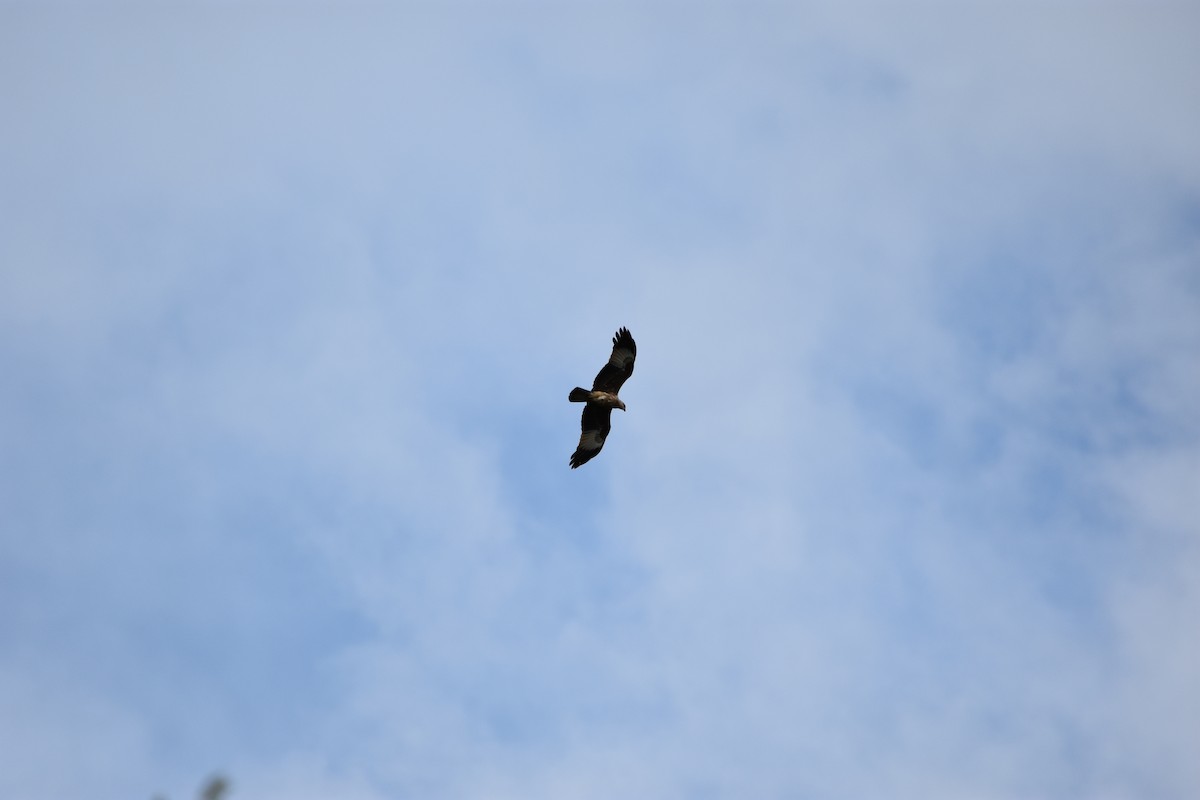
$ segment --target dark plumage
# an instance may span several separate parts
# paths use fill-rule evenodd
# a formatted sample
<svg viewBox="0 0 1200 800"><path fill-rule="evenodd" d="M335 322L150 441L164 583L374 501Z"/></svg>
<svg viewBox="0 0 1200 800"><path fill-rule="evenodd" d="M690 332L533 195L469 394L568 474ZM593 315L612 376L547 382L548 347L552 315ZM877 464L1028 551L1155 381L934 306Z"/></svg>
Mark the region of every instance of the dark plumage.
<svg viewBox="0 0 1200 800"><path fill-rule="evenodd" d="M609 359L596 376L591 392L579 386L570 391L569 401L586 403L581 416L581 436L577 448L569 460L572 469L585 463L599 453L611 428L611 412L614 407L625 411L625 403L617 396L621 386L632 375L636 356L636 343L628 330L623 327L613 336L613 350Z"/></svg>

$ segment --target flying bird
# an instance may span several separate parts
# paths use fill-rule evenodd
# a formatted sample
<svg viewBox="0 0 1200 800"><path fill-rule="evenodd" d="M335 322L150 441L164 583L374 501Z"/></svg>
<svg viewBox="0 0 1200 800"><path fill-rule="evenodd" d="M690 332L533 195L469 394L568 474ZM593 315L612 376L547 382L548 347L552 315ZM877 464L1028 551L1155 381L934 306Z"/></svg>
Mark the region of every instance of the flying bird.
<svg viewBox="0 0 1200 800"><path fill-rule="evenodd" d="M623 327L613 336L613 349L610 358L596 376L591 391L576 386L569 394L569 401L585 403L581 420L582 433L577 447L570 460L571 469L577 468L597 455L600 451L611 428L610 416L613 408L626 409L625 403L618 397L619 390L626 380L632 375L636 356L636 344L629 331Z"/></svg>

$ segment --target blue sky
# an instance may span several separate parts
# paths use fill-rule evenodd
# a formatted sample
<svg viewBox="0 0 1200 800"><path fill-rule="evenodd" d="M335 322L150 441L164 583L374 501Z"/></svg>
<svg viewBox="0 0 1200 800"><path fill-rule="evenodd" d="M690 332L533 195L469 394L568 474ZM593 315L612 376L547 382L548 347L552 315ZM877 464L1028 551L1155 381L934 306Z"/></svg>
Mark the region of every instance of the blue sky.
<svg viewBox="0 0 1200 800"><path fill-rule="evenodd" d="M1185 798L1200 795L1200 516L1200 11L1195 4L724 5L564 4L0 4L0 754L0 796L18 798L190 796L207 774L223 771L243 798ZM637 336L640 361L603 454L580 471L566 468L579 428L566 391L592 379L621 324Z"/></svg>

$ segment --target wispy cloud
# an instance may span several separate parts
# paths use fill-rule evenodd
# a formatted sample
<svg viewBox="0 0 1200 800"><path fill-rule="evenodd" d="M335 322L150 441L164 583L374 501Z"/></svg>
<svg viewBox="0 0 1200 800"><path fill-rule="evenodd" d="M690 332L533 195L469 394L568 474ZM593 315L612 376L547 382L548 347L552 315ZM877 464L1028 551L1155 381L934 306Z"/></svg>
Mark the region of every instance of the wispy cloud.
<svg viewBox="0 0 1200 800"><path fill-rule="evenodd" d="M749 17L722 10L596 9L292 10L203 8L57 16L12 8L0 13L0 92L10 120L0 138L0 501L6 520L0 535L0 740L20 765L0 775L0 793L20 797L182 795L217 768L243 797L1188 796L1196 792L1198 651L1186 626L1197 614L1200 352L1199 108L1191 8L939 9L771 7ZM564 392L594 375L619 324L639 337L639 363L604 454L582 471L565 469L579 421Z"/></svg>

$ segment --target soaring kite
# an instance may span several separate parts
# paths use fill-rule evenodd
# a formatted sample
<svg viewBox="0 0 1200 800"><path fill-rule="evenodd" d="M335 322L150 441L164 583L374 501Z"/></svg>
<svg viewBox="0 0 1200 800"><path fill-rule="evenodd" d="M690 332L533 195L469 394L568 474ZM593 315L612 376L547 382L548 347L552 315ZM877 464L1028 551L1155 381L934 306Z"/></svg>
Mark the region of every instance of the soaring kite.
<svg viewBox="0 0 1200 800"><path fill-rule="evenodd" d="M570 391L569 401L586 403L582 413L581 424L582 431L578 446L570 460L570 467L574 469L585 463L599 453L611 428L610 416L613 408L626 409L625 404L618 396L619 389L632 374L636 355L636 344L629 331L623 327L613 336L613 349L610 358L596 376L591 392L579 386Z"/></svg>

